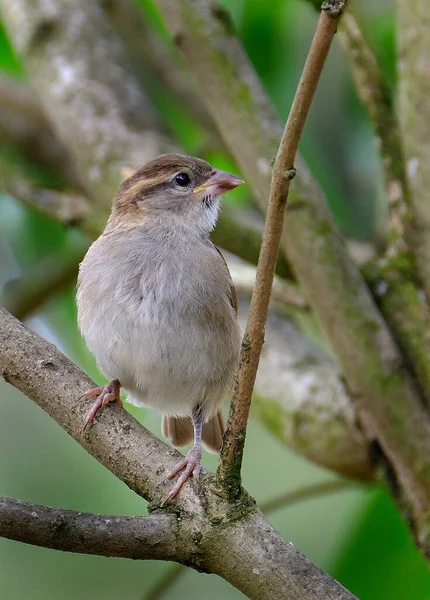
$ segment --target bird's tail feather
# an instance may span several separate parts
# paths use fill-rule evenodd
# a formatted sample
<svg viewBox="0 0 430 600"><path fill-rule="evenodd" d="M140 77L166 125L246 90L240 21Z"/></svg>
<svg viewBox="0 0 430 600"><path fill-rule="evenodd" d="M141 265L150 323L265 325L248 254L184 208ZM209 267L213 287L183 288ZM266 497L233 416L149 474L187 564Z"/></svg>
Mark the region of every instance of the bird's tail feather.
<svg viewBox="0 0 430 600"><path fill-rule="evenodd" d="M174 446L183 446L193 441L194 437L194 431L192 421L190 417L183 417L163 416L162 428L163 434L166 438L170 439ZM219 452L221 448L223 435L225 428L225 423L220 410L211 420L203 424L202 437L202 441L207 450L214 452Z"/></svg>

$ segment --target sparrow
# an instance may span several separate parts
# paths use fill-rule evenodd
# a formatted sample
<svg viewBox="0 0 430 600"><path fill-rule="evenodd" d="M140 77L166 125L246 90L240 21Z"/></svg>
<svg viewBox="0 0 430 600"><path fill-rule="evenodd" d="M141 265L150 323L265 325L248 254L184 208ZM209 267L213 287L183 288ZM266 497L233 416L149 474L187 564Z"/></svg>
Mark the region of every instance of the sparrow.
<svg viewBox="0 0 430 600"><path fill-rule="evenodd" d="M176 154L166 154L146 163L122 183L116 197L104 232L90 247L79 269L77 293L78 325L108 384L86 392L82 397L95 399L85 418L84 428L92 422L98 410L113 402L120 402L120 389L127 391L127 400L133 404L152 408L163 414L163 433L177 447L193 442L193 447L167 478L178 477L167 498L174 498L191 475L199 477L203 443L208 450L217 452L221 449L224 423L220 410L221 401L232 388L238 366L241 340L237 317L237 298L228 268L222 254L208 236L216 225L220 196L241 184L243 180L235 175L215 168L202 159Z"/></svg>

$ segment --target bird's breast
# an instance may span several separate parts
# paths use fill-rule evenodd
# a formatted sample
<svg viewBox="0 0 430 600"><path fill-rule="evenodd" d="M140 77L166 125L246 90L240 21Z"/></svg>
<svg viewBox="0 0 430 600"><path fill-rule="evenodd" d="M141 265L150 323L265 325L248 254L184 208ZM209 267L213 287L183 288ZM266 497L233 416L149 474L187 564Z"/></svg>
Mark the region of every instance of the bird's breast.
<svg viewBox="0 0 430 600"><path fill-rule="evenodd" d="M191 391L201 385L218 381L225 387L234 375L240 343L239 331L233 309L228 301L229 274L217 252L199 241L167 239L162 246L158 241L152 243L149 235L124 243L100 238L89 251L81 267L78 286L78 320L82 332L103 373L110 378L118 378L126 388L149 395L160 395L168 382L174 388Z"/></svg>

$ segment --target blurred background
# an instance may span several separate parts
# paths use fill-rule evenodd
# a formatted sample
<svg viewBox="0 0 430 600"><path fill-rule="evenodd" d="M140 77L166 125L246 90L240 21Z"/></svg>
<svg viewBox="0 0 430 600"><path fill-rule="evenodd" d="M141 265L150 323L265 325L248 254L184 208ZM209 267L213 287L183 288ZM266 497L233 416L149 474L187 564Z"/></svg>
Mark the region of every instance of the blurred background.
<svg viewBox="0 0 430 600"><path fill-rule="evenodd" d="M430 574L388 494L378 486L350 483L329 493L282 506L270 512L269 519L282 534L323 569L329 572L362 600L430 600ZM84 511L114 514L145 514L145 503L100 465L29 399L0 381L0 494L29 501ZM373 140L371 128L348 72L347 62L338 44L334 43L304 134L301 150L312 171L325 190L341 232L350 239L371 246L382 236L385 205L380 162ZM56 552L0 539L0 597L10 600L89 599L121 600L238 598L242 595L221 579L185 569L179 571L173 564L90 557ZM310 3L300 0L222 0L234 19L239 36L282 118L286 118L318 17ZM24 273L49 271L52 260L64 257L65 263L83 247L82 233L72 227L66 228L3 192L0 185L0 293L4 296ZM289 491L335 479L334 475L296 455L251 418L246 448L243 481L248 490L261 504ZM28 325L56 345L94 379L102 381L95 364L77 330L73 274L65 278L66 284L51 300L27 318ZM210 147L207 134L184 106L180 106L153 75L144 71L140 74L149 94L170 131L187 153L201 155L220 167L236 168L227 155ZM396 84L394 3L381 0L372 4L356 1L363 27L394 89ZM9 144L0 138L0 162L19 166L29 179L56 188L55 174L29 163ZM0 24L0 68L6 75L25 80L25 74ZM139 0L139 5L152 28L168 38L152 1ZM146 427L160 435L160 418L156 414L126 406ZM249 190L240 188L229 200L251 211ZM217 457L204 455L204 466L214 470Z"/></svg>

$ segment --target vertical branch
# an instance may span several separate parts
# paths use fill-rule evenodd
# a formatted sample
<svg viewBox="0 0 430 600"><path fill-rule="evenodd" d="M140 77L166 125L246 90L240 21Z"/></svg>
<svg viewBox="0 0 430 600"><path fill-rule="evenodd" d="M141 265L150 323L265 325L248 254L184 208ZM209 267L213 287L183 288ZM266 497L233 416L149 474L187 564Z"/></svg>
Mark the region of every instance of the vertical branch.
<svg viewBox="0 0 430 600"><path fill-rule="evenodd" d="M366 40L353 14L348 13L343 20L339 33L339 40L349 58L352 75L355 81L357 92L371 122L380 152L389 207L391 227L389 244L391 252L404 250L404 241L412 242L411 237L411 201L402 147L400 129L395 110L392 94L385 76L379 65L375 55Z"/></svg>
<svg viewBox="0 0 430 600"><path fill-rule="evenodd" d="M217 484L228 495L235 496L240 493L241 483L241 469L246 431L253 389L264 339L265 324L281 237L285 210L291 181L295 174L294 162L304 126L324 64L346 2L341 0L324 3L313 41L308 55L274 164L266 219L254 290L251 301L248 321L242 345L240 365L217 475Z"/></svg>
<svg viewBox="0 0 430 600"><path fill-rule="evenodd" d="M430 46L430 38L428 34L430 25L430 14L428 10L428 3L424 0L412 0L408 2L397 1L398 85L398 110L411 195L411 201L413 216L413 248L416 260L418 273L428 300L430 299L430 204L428 200L428 192L430 185L430 171L428 167L430 159L430 146L428 142L430 134L430 105L428 101L430 90L429 64Z"/></svg>

